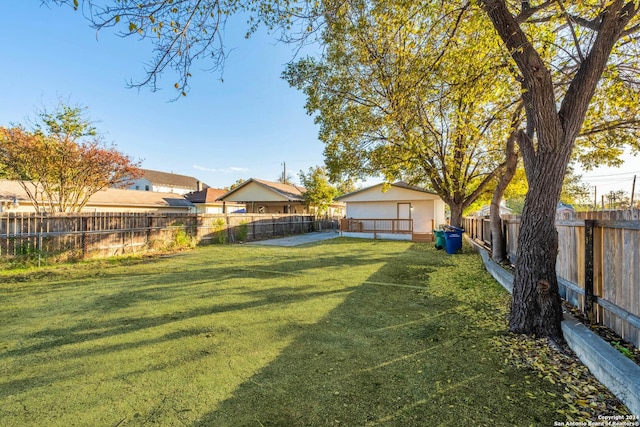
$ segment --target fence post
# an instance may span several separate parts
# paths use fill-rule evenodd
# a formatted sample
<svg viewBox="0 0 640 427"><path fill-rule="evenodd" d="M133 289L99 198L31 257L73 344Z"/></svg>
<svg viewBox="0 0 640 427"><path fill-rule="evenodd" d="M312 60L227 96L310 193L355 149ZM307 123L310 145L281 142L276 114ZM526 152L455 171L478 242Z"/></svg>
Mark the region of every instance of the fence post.
<svg viewBox="0 0 640 427"><path fill-rule="evenodd" d="M37 243L38 263L38 267L41 267L41 254L43 249L42 246L42 235L41 231L38 231L37 234Z"/></svg>
<svg viewBox="0 0 640 427"><path fill-rule="evenodd" d="M256 222L254 217L252 215L252 220L251 218L252 224L252 240L257 240L256 235Z"/></svg>
<svg viewBox="0 0 640 427"><path fill-rule="evenodd" d="M150 248L153 236L153 218L151 214L147 214L147 248Z"/></svg>
<svg viewBox="0 0 640 427"><path fill-rule="evenodd" d="M83 259L87 257L88 249L88 243L87 241L88 237L87 232L88 218L82 215L81 220L81 230L82 232L81 237L82 257Z"/></svg>
<svg viewBox="0 0 640 427"><path fill-rule="evenodd" d="M583 311L586 317L592 322L595 318L595 314L594 303L595 299L594 294L594 282L593 278L594 274L594 230L595 221L591 220L585 219L585 272L585 298Z"/></svg>

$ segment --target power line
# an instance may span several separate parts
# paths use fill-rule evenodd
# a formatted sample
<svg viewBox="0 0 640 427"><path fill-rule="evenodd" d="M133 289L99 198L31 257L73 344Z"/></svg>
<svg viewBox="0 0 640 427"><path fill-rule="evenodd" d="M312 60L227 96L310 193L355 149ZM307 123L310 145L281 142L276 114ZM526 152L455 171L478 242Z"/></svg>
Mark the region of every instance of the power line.
<svg viewBox="0 0 640 427"><path fill-rule="evenodd" d="M611 173L600 175L589 176L589 177L582 176L582 179L603 178L606 178L614 176L631 175L633 175L640 174L640 171L636 171L634 172L629 172Z"/></svg>

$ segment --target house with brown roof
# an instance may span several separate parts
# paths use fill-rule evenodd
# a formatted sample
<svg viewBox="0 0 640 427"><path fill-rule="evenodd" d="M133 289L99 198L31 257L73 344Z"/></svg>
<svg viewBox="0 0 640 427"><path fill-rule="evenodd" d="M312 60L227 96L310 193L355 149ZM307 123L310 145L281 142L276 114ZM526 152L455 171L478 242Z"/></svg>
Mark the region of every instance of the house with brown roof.
<svg viewBox="0 0 640 427"><path fill-rule="evenodd" d="M303 194L306 190L302 187L290 184L286 184L251 178L232 190L219 197L218 200L228 203L244 204L247 213L263 213L300 214L309 214Z"/></svg>
<svg viewBox="0 0 640 427"><path fill-rule="evenodd" d="M206 188L200 191L196 191L186 194L184 197L192 203L196 208L197 213L215 214L230 213L245 213L245 206L243 203L227 202L217 199L227 193L227 190L210 188Z"/></svg>
<svg viewBox="0 0 640 427"><path fill-rule="evenodd" d="M195 206L181 195L173 193L153 192L144 192L125 189L107 188L92 195L82 211L89 212L149 212L176 213L195 212ZM0 212L36 212L25 190L18 181L6 180L0 180Z"/></svg>
<svg viewBox="0 0 640 427"><path fill-rule="evenodd" d="M209 186L190 176L145 169L139 169L142 173L141 177L133 181L132 185L128 188L132 190L138 190L158 192L174 193L184 195L191 192L200 191Z"/></svg>

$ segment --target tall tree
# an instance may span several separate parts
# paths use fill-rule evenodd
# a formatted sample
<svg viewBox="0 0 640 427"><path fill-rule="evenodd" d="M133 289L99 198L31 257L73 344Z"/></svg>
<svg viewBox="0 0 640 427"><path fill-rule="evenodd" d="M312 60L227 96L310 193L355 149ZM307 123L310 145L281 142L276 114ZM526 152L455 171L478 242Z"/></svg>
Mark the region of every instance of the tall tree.
<svg viewBox="0 0 640 427"><path fill-rule="evenodd" d="M451 209L451 224L460 226L464 209L489 188L504 167L503 142L510 133L515 133L523 114L517 114L517 98L510 98L508 87L512 84L507 73L496 72L505 61L494 48L495 36L476 23L467 8L454 5L426 5L410 2L353 2L343 5L336 14L328 18L323 34L325 53L321 60L307 58L289 66L284 75L290 84L304 91L308 99L306 107L320 125L320 138L325 144L326 163L333 177L346 173L358 176L383 174L387 181L404 180L413 183L425 183L439 194ZM473 66L458 67L462 60L473 61ZM459 41L456 46L447 46L453 38Z"/></svg>
<svg viewBox="0 0 640 427"><path fill-rule="evenodd" d="M604 200L606 201L606 205L608 209L628 209L630 206L630 200L628 196L626 191L622 190L618 190L614 191L613 190L604 195Z"/></svg>
<svg viewBox="0 0 640 427"><path fill-rule="evenodd" d="M300 182L305 189L304 198L305 200L315 213L316 216L322 216L327 214L329 206L338 195L338 190L330 184L327 172L324 167L316 166L309 169L306 174L301 170L299 174Z"/></svg>
<svg viewBox="0 0 640 427"><path fill-rule="evenodd" d="M278 182L282 184L286 184L290 185L293 183L294 177L291 173L282 172L276 179L276 182Z"/></svg>
<svg viewBox="0 0 640 427"><path fill-rule="evenodd" d="M97 137L95 129L88 120L83 118L83 108L61 105L53 112L41 111L33 131L28 131L24 127L0 128L0 163L4 164L8 178L17 179L28 195L36 211L61 212L80 212L92 194L107 187L122 185L141 175L137 165L112 147L108 147Z"/></svg>
<svg viewBox="0 0 640 427"><path fill-rule="evenodd" d="M244 179L238 179L232 184L226 189L230 191L242 185L246 180Z"/></svg>
<svg viewBox="0 0 640 427"><path fill-rule="evenodd" d="M572 165L569 165L564 179L563 187L560 198L560 202L572 205L576 204L587 205L592 201L592 196L589 184L582 182L582 176L576 174Z"/></svg>
<svg viewBox="0 0 640 427"><path fill-rule="evenodd" d="M525 202L519 236L510 323L510 329L514 332L561 338L562 312L555 269L558 246L558 238L555 226L555 213L566 169L571 158L576 141L601 77L612 54L618 49L620 53L629 52L631 45L622 43L630 33L636 31L639 2L617 0L597 3L591 7L584 2L566 4L562 2L522 2L512 5L500 0L480 0L481 4L517 67L527 114L527 123L535 129L535 138L524 138L519 141L529 186ZM562 81L554 81L552 67L566 61L575 65L562 76ZM545 62L544 49L563 45L566 56L559 51L551 62ZM541 26L554 23L556 32L540 31Z"/></svg>

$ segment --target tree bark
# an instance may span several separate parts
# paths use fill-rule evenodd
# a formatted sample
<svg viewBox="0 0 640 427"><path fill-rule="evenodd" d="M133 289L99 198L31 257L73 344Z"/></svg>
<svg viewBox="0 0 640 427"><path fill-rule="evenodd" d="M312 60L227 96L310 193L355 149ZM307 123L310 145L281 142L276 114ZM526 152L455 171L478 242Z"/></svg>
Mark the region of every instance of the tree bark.
<svg viewBox="0 0 640 427"><path fill-rule="evenodd" d="M461 228L462 222L463 206L454 204L449 204L450 212L450 219L449 224L453 226Z"/></svg>
<svg viewBox="0 0 640 427"><path fill-rule="evenodd" d="M505 153L505 171L494 191L490 207L490 223L492 246L492 257L495 262L499 263L503 263L507 261L506 247L502 227L502 220L500 216L500 203L507 187L515 175L518 159L518 155L515 149L515 139L517 134L515 130L510 136L507 141Z"/></svg>
<svg viewBox="0 0 640 427"><path fill-rule="evenodd" d="M536 168L531 174L534 181L530 183L521 220L516 257L513 295L509 325L512 332L561 339L562 308L558 288L556 269L556 261L558 250L558 236L555 224L555 215L567 163L554 153L543 155L539 154L535 160ZM545 167L550 163L556 167Z"/></svg>

